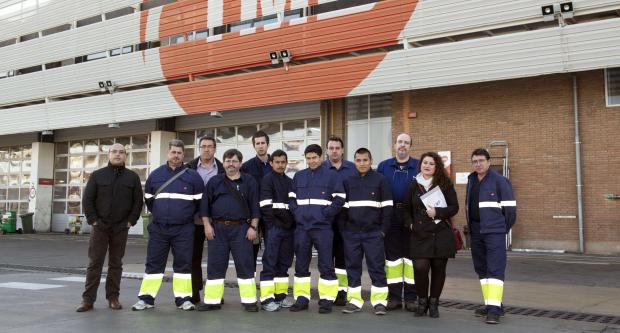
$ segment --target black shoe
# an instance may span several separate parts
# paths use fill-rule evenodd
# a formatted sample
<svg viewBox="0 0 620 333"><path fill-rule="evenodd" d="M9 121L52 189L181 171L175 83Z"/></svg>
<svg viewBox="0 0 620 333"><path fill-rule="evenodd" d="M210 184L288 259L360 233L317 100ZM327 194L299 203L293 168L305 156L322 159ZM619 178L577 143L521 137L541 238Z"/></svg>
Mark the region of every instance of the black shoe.
<svg viewBox="0 0 620 333"><path fill-rule="evenodd" d="M317 311L321 314L325 314L333 312L332 311L332 306L331 304L329 305L320 305L319 307L319 311Z"/></svg>
<svg viewBox="0 0 620 333"><path fill-rule="evenodd" d="M499 324L500 322L500 316L499 314L491 313L487 313L486 320L484 321L488 324Z"/></svg>
<svg viewBox="0 0 620 333"><path fill-rule="evenodd" d="M199 311L210 311L219 310L221 309L221 305L215 304L200 304L196 306L196 309Z"/></svg>
<svg viewBox="0 0 620 333"><path fill-rule="evenodd" d="M402 303L401 301L393 300L388 300L387 306L387 310L389 311L398 310L402 309Z"/></svg>
<svg viewBox="0 0 620 333"><path fill-rule="evenodd" d="M245 304L243 305L246 312L258 312L259 310L259 309L256 303L248 303L250 304Z"/></svg>
<svg viewBox="0 0 620 333"><path fill-rule="evenodd" d="M482 306L484 307L479 308L474 311L474 315L477 317L484 317L487 315L487 311L486 307ZM503 317L505 314L503 307L501 307L500 312L500 317Z"/></svg>
<svg viewBox="0 0 620 333"><path fill-rule="evenodd" d="M346 306L347 304L347 292L343 290L339 290L338 293L333 305L338 306Z"/></svg>
<svg viewBox="0 0 620 333"><path fill-rule="evenodd" d="M430 298L429 303L429 317L434 318L438 318L439 316L438 305L439 303L438 298Z"/></svg>
<svg viewBox="0 0 620 333"><path fill-rule="evenodd" d="M417 301L417 308L414 314L415 317L418 317L425 316L428 309L428 299L425 297L419 297Z"/></svg>
<svg viewBox="0 0 620 333"><path fill-rule="evenodd" d="M374 314L377 315L385 315L387 313L387 309L384 305L380 304L379 304L374 307Z"/></svg>
<svg viewBox="0 0 620 333"><path fill-rule="evenodd" d="M303 303L295 302L289 309L289 311L294 312L299 312L304 310L308 310L308 303Z"/></svg>
<svg viewBox="0 0 620 333"><path fill-rule="evenodd" d="M416 312L417 306L417 302L415 301L406 301L405 304L405 309L410 312Z"/></svg>

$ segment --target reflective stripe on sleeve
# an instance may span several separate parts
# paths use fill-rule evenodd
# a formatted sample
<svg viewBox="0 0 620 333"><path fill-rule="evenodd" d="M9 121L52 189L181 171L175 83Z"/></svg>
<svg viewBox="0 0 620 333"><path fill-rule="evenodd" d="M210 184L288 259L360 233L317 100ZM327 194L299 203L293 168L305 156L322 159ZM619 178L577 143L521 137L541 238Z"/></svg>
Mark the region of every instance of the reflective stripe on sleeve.
<svg viewBox="0 0 620 333"><path fill-rule="evenodd" d="M259 202L259 206L262 207L269 205L273 204L272 203L272 199L265 199L267 200L263 200Z"/></svg>
<svg viewBox="0 0 620 333"><path fill-rule="evenodd" d="M298 205L317 205L326 206L331 205L332 202L328 200L320 199L297 199L296 201Z"/></svg>
<svg viewBox="0 0 620 333"><path fill-rule="evenodd" d="M516 201L512 200L514 201L502 201L501 200L500 205L505 207L510 206L516 206Z"/></svg>
<svg viewBox="0 0 620 333"><path fill-rule="evenodd" d="M479 208L501 208L501 207L500 203L492 201L482 201L480 202L479 203Z"/></svg>
<svg viewBox="0 0 620 333"><path fill-rule="evenodd" d="M273 203L273 208L276 209L289 209L289 205L284 203Z"/></svg>
<svg viewBox="0 0 620 333"><path fill-rule="evenodd" d="M289 198L295 198L297 197L296 194L297 193L291 192L288 193Z"/></svg>

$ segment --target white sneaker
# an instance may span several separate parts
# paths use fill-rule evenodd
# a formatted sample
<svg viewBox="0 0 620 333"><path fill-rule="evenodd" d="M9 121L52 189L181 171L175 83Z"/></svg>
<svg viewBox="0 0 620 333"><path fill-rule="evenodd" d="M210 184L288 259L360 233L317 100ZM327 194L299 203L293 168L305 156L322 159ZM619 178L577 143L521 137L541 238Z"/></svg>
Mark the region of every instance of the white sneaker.
<svg viewBox="0 0 620 333"><path fill-rule="evenodd" d="M191 311L196 309L195 305L189 301L185 301L185 302L181 304L178 308L183 310L186 311Z"/></svg>
<svg viewBox="0 0 620 333"><path fill-rule="evenodd" d="M269 312L274 312L279 310L280 309L280 305L276 302L270 302L262 305L262 309Z"/></svg>
<svg viewBox="0 0 620 333"><path fill-rule="evenodd" d="M132 310L135 311L142 311L146 309L149 309L154 308L154 305L149 304L143 301L144 300L140 300L132 306Z"/></svg>
<svg viewBox="0 0 620 333"><path fill-rule="evenodd" d="M279 302L280 307L285 308L290 308L294 304L294 300L291 298L285 298L285 299Z"/></svg>

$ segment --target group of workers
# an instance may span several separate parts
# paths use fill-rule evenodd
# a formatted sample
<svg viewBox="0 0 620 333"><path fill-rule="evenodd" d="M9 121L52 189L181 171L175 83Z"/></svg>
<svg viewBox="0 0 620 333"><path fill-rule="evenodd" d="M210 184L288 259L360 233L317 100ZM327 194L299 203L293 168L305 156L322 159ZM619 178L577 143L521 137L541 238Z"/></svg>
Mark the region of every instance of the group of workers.
<svg viewBox="0 0 620 333"><path fill-rule="evenodd" d="M292 179L285 173L288 163L287 153L279 149L268 155L269 135L259 130L251 138L257 156L243 163L242 153L235 149L226 150L221 162L215 157L216 141L213 137L201 137L198 142L200 155L189 163L184 163L184 143L178 139L170 140L166 163L151 172L144 186L144 200L153 218L148 228L149 236L145 272L133 311L152 309L162 283L169 251L173 256L172 286L176 306L183 310L213 311L222 307L229 258L232 253L242 305L247 312L274 311L287 307L292 312L307 311L311 297L313 247L317 253L319 313L331 313L334 305L343 306L342 313L360 312L363 306L361 277L364 257L371 281L370 302L377 316L403 307L419 316L439 317L438 303L444 281L447 259L456 253L450 218L459 211L451 178L445 174L441 157L431 152L423 154L420 162L410 156L412 140L408 133L399 134L394 145L395 157L382 161L374 171L372 153L366 148L357 148L352 161L344 160L344 143L339 137L330 137L327 144L327 159L322 161L323 149L314 143L303 150L307 168L296 173ZM109 248L109 266L106 283L106 298L111 309L123 308L118 299L123 257L128 228L135 224L142 208L142 194L139 177L123 165L127 154L121 144L110 146L108 166L94 172L87 184L83 201L88 224L92 225L86 286L78 312L92 310L104 260ZM477 149L471 154L473 169L467 188L467 219L471 232L474 267L479 276L485 305L475 315L486 316L486 323L499 323L506 261L505 236L515 222L516 205L509 181L490 169L490 156L485 149ZM442 192L445 204L434 206L422 201L434 191ZM262 269L259 276L259 303L255 278L257 257L263 239ZM205 239L207 243L207 275L203 282L202 257ZM289 285L288 271L295 261L292 299L288 297Z"/></svg>

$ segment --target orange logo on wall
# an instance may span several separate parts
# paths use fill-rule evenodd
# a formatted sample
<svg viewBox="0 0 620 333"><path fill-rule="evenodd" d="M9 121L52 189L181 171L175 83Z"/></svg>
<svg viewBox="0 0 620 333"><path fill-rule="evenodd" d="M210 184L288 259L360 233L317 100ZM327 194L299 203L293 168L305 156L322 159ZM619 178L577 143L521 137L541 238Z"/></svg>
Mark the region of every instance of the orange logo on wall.
<svg viewBox="0 0 620 333"><path fill-rule="evenodd" d="M168 80L177 78L247 69L271 64L269 57L270 52L286 49L291 51L296 61L383 47L398 44L397 39L414 12L417 0L386 0L341 11L282 22L279 26L259 27L253 30L223 34L219 40L201 40L160 47L160 61L164 75ZM177 102L188 114L345 97L367 77L385 57L386 51L367 55L291 65L287 72L282 68L268 69L229 76L216 77L168 86ZM159 37L163 38L208 28L208 17L213 17L208 8L209 0L186 0L163 6L159 24ZM222 25L241 21L241 3L247 4L249 0L223 0L223 11L218 9ZM284 6L284 10L291 10L291 0L267 0ZM142 14L141 35L144 40L148 12ZM262 0L253 0L256 4L256 17L263 16ZM309 0L308 5L315 5L318 0Z"/></svg>

